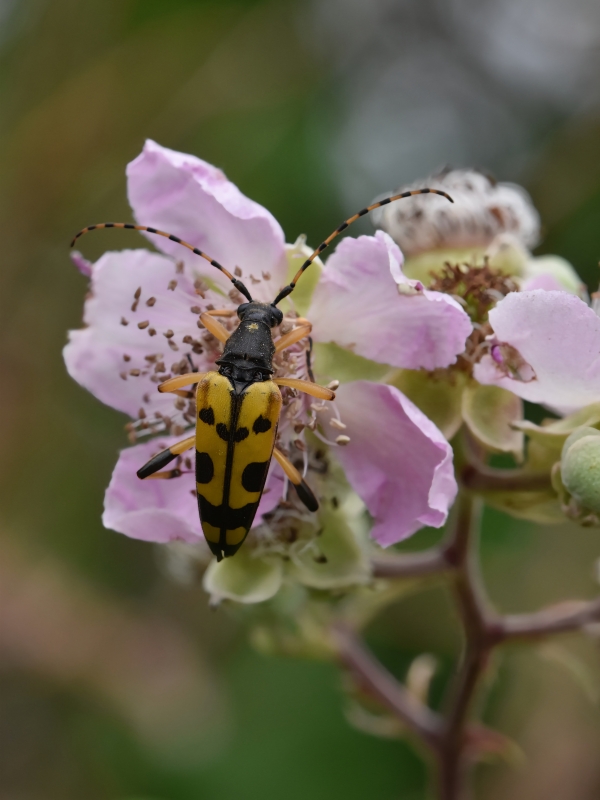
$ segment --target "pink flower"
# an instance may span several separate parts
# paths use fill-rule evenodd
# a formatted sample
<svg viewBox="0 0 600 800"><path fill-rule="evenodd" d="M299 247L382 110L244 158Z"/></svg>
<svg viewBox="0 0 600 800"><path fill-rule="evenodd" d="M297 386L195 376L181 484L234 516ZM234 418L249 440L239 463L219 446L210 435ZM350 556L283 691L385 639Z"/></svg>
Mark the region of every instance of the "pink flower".
<svg viewBox="0 0 600 800"><path fill-rule="evenodd" d="M529 401L542 404L565 414L600 400L600 319L588 305L575 295L566 292L537 290L508 294L489 314L489 320L494 332L491 353L484 356L474 370L474 376L481 383L498 385Z"/></svg>
<svg viewBox="0 0 600 800"><path fill-rule="evenodd" d="M71 376L105 403L129 415L131 442L154 433L157 437L122 451L106 494L104 525L135 538L157 542L202 540L191 475L168 481L140 481L134 473L156 451L182 437L195 421L195 410L188 400L158 393L156 385L171 375L214 369L222 348L199 322L199 314L211 308L235 308L242 299L220 272L176 243L148 234L162 254L141 249L107 253L91 266L91 294L85 302L84 329L71 332L64 358ZM316 403L286 390L279 431L281 449L304 453L305 465L313 457L303 435L309 427L335 449L351 483L375 519L374 536L384 546L400 540L424 525L442 526L456 492L450 447L436 427L394 387L362 381L340 387L336 419L331 425ZM312 321L314 342L334 342L364 357L397 367L434 369L454 363L472 329L468 316L453 299L407 279L402 272L402 254L387 234L380 232L374 237L346 238L330 257L313 294L307 317ZM290 266L296 271L306 250L301 244L286 245L281 227L267 210L245 197L219 170L197 158L169 150L149 141L127 170L129 198L138 223L169 231L205 251L243 279L255 299L270 303L289 278ZM307 339L275 356L276 374L307 378ZM272 465L255 525L280 502L285 485L278 467ZM284 325L291 327L297 316L292 297L284 305ZM88 264L81 259L77 266L85 273ZM183 459L182 472L193 471ZM223 324L235 326L231 317Z"/></svg>

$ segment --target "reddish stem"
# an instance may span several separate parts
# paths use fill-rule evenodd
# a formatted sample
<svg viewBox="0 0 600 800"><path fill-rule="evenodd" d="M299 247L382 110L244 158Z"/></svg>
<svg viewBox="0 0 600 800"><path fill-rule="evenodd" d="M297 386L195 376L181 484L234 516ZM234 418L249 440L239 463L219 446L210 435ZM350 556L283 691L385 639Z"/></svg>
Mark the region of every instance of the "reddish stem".
<svg viewBox="0 0 600 800"><path fill-rule="evenodd" d="M424 552L380 557L373 561L373 574L380 578L444 577L450 584L464 632L464 653L448 694L446 715L442 717L419 701L379 663L350 628L338 626L333 631L341 661L352 673L363 688L403 722L434 755L438 766L440 800L466 800L469 796L469 769L477 754L473 749L473 728L468 728L473 702L493 649L501 644L535 639L580 629L600 620L600 597L587 601L571 601L555 605L531 614L498 615L490 606L481 580L478 553L478 537L480 501L463 489L455 506L455 525L446 543ZM544 483L539 476L509 475L500 470L467 468L468 488L504 489L513 488L540 489Z"/></svg>

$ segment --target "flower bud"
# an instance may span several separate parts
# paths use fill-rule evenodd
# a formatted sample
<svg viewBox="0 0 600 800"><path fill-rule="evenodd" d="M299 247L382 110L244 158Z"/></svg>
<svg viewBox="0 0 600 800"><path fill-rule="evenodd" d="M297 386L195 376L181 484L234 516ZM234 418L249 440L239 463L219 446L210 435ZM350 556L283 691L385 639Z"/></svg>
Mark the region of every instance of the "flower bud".
<svg viewBox="0 0 600 800"><path fill-rule="evenodd" d="M562 450L561 469L562 480L565 487L581 507L593 512L600 512L600 430L588 427L582 427L572 433L566 440Z"/></svg>

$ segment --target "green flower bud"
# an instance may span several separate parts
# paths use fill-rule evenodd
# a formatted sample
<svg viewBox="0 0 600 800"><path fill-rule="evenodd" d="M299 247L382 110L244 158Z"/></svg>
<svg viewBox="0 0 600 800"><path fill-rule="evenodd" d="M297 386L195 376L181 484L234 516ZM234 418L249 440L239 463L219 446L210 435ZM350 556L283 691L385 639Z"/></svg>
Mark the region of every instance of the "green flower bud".
<svg viewBox="0 0 600 800"><path fill-rule="evenodd" d="M566 439L563 445L561 457L564 461L571 446L581 439L590 436L600 436L600 431L597 429L590 426L581 426L572 432Z"/></svg>
<svg viewBox="0 0 600 800"><path fill-rule="evenodd" d="M600 512L600 431L587 427L583 427L570 434L563 447L561 465L562 480L565 487L581 507L593 512Z"/></svg>

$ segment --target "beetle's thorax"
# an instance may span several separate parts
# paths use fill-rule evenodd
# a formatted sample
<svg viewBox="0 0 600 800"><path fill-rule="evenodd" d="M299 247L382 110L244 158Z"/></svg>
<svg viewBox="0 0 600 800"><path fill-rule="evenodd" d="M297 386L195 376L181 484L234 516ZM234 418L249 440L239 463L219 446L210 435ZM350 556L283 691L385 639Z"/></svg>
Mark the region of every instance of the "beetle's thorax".
<svg viewBox="0 0 600 800"><path fill-rule="evenodd" d="M217 361L220 373L232 379L235 385L247 385L254 382L268 380L273 372L272 360L275 350L271 330L280 321L278 309L268 304L253 302L243 304L238 310L240 324L225 343L223 355Z"/></svg>

